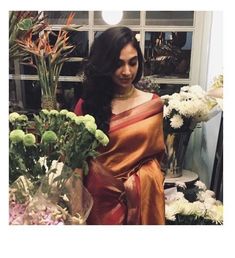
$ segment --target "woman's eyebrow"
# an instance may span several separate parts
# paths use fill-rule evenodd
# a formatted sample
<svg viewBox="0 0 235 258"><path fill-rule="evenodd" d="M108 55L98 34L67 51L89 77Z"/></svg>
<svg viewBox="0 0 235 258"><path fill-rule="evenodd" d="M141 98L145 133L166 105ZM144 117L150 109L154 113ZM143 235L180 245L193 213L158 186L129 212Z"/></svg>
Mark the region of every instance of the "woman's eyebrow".
<svg viewBox="0 0 235 258"><path fill-rule="evenodd" d="M131 61L138 59L138 56L133 56L135 57L132 57L126 61ZM125 61L125 60L119 58L119 61Z"/></svg>

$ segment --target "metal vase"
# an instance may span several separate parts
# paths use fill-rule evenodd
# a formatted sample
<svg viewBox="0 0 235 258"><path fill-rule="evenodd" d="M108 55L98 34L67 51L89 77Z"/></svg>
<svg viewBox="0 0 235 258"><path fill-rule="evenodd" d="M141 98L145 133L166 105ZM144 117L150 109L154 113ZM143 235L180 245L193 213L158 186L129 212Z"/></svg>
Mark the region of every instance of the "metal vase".
<svg viewBox="0 0 235 258"><path fill-rule="evenodd" d="M164 159L163 162L162 167L165 172L167 177L173 177L173 178L182 176L182 172L183 168L185 155L188 144L192 132L190 129L189 131L183 132L174 132L168 133L165 137L166 154Z"/></svg>

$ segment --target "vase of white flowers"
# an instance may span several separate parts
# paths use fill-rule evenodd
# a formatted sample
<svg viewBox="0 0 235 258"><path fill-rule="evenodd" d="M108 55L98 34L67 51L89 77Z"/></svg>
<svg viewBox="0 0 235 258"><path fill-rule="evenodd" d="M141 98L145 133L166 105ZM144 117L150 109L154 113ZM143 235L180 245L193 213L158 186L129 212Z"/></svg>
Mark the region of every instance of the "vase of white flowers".
<svg viewBox="0 0 235 258"><path fill-rule="evenodd" d="M165 156L165 160L163 163L163 169L169 178L170 177L178 177L182 176L182 171L184 163L185 155L188 144L191 134L192 130L187 130L189 131L179 132L172 132L168 133L165 137L165 144L166 148L167 156Z"/></svg>
<svg viewBox="0 0 235 258"><path fill-rule="evenodd" d="M217 100L206 92L198 85L194 85L192 86L185 86L181 88L179 93L175 93L171 95L165 95L161 97L164 102L164 127L166 151L166 154L162 164L163 170L165 170L167 176L172 177L180 177L182 173L184 158L189 140L191 134L198 123L201 122L207 121L217 113L214 109L219 106ZM220 76L215 79L213 86L218 88L218 82L222 89L223 83L223 76ZM221 111L219 108L217 111Z"/></svg>

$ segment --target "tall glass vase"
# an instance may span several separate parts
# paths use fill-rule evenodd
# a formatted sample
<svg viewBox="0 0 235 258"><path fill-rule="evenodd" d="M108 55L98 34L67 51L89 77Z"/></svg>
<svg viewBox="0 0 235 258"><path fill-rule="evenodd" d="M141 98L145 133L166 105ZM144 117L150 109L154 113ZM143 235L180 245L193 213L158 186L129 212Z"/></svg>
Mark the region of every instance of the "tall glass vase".
<svg viewBox="0 0 235 258"><path fill-rule="evenodd" d="M184 163L185 155L190 137L192 132L191 130L187 130L189 131L179 132L171 132L165 135L165 139L166 153L165 157L163 161L162 167L166 174L166 176L171 177L173 178L182 176L182 172Z"/></svg>

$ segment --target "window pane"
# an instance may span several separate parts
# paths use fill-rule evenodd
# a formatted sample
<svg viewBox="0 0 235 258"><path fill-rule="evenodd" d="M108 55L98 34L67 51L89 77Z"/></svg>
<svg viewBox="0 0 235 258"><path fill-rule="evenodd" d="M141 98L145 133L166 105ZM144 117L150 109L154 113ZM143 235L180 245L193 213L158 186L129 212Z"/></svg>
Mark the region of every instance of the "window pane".
<svg viewBox="0 0 235 258"><path fill-rule="evenodd" d="M72 62L69 61L65 62L61 70L61 71L60 75L63 76L77 76L82 74L85 62L86 61L77 61L79 62L74 61Z"/></svg>
<svg viewBox="0 0 235 258"><path fill-rule="evenodd" d="M68 17L71 12L75 12L73 11L46 11L45 10L44 15L48 17L47 20L51 26L53 24L60 25L65 25ZM78 11L77 13L76 11L72 23L78 25L88 25L88 11Z"/></svg>
<svg viewBox="0 0 235 258"><path fill-rule="evenodd" d="M16 80L9 80L9 101L10 103L9 112L18 111L22 109L19 105L19 101L16 96L16 87L20 87L23 91L24 106L23 110L29 113L33 113L33 112L37 113L41 108L41 89L39 81L33 80L18 80L16 86ZM59 81L57 88L56 98L57 100L57 104L60 109L67 108L68 110L73 111L77 101L81 97L82 91L82 82L63 82Z"/></svg>
<svg viewBox="0 0 235 258"><path fill-rule="evenodd" d="M174 93L179 93L181 88L182 87L187 85L185 84L157 84L159 85L158 94L160 96L167 95L165 94L172 95Z"/></svg>
<svg viewBox="0 0 235 258"><path fill-rule="evenodd" d="M193 20L194 12L192 11L147 11L146 14L146 25L152 25L171 26L193 26Z"/></svg>
<svg viewBox="0 0 235 258"><path fill-rule="evenodd" d="M59 106L59 109L67 109L71 111L74 111L75 106L77 102L81 97L82 93L82 83L80 82L59 82L57 93L57 102Z"/></svg>
<svg viewBox="0 0 235 258"><path fill-rule="evenodd" d="M121 21L118 25L139 25L140 23L140 11L124 11L123 13L123 17ZM103 19L101 13L101 11L95 11L94 14L94 24L97 25L107 25L107 24Z"/></svg>
<svg viewBox="0 0 235 258"><path fill-rule="evenodd" d="M159 78L189 78L190 66L191 51L192 41L192 32L145 32L145 46L144 55L145 59L144 74L146 76L150 75L154 75Z"/></svg>

